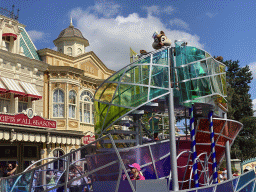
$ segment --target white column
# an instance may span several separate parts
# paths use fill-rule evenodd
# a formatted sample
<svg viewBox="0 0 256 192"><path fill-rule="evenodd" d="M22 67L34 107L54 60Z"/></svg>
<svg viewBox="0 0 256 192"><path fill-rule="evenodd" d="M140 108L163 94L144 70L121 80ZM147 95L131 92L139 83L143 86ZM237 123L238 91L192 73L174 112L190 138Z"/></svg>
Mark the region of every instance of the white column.
<svg viewBox="0 0 256 192"><path fill-rule="evenodd" d="M36 107L35 102L37 101L34 100L30 103L32 103L32 108L35 113L35 105Z"/></svg>
<svg viewBox="0 0 256 192"><path fill-rule="evenodd" d="M14 94L11 94L10 103L10 111L11 113L15 113L15 101Z"/></svg>
<svg viewBox="0 0 256 192"><path fill-rule="evenodd" d="M19 101L17 96L16 98L15 96L14 101L15 99L14 104L14 113L18 113L18 105Z"/></svg>

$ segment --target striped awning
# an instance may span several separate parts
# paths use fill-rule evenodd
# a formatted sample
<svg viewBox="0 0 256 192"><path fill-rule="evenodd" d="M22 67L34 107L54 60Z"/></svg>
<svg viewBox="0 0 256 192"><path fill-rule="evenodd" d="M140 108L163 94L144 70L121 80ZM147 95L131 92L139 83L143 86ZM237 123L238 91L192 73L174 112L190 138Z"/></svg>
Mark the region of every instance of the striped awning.
<svg viewBox="0 0 256 192"><path fill-rule="evenodd" d="M19 82L22 87L25 91L27 96L30 97L31 97L35 99L42 99L42 96L40 94L32 84L23 82Z"/></svg>
<svg viewBox="0 0 256 192"><path fill-rule="evenodd" d="M13 93L17 95L26 95L26 94L19 85L17 81L15 80L3 77L1 77L2 80L7 89L7 92L9 92Z"/></svg>
<svg viewBox="0 0 256 192"><path fill-rule="evenodd" d="M7 91L5 87L1 81L0 82L0 92L6 92Z"/></svg>

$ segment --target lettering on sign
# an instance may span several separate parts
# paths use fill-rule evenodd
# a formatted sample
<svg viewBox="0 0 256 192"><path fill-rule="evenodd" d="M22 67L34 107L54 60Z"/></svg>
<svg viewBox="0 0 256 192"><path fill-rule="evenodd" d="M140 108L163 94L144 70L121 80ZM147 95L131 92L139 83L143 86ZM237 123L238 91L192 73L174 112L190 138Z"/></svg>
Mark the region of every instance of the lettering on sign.
<svg viewBox="0 0 256 192"><path fill-rule="evenodd" d="M83 144L86 145L94 141L95 141L95 136L94 136L87 135L83 137Z"/></svg>
<svg viewBox="0 0 256 192"><path fill-rule="evenodd" d="M20 113L21 114L12 115L0 114L0 123L9 124L21 125L25 126L29 126L45 128L56 128L56 121L51 120L47 120L39 116L33 116L33 118L29 118L26 114Z"/></svg>

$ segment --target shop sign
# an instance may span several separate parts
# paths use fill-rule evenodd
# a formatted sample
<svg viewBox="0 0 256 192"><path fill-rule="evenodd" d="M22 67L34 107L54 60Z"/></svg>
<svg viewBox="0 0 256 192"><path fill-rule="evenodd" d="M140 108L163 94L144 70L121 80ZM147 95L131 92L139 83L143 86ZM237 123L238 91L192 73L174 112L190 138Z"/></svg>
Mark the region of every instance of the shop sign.
<svg viewBox="0 0 256 192"><path fill-rule="evenodd" d="M28 126L46 128L56 128L56 121L51 120L47 120L43 118L40 116L31 116L31 113L28 114L21 113L14 115L0 114L0 123L6 124L17 125ZM32 118L29 118L30 117Z"/></svg>
<svg viewBox="0 0 256 192"><path fill-rule="evenodd" d="M87 135L83 137L83 144L86 145L94 141L95 141L95 135L91 136L89 135Z"/></svg>

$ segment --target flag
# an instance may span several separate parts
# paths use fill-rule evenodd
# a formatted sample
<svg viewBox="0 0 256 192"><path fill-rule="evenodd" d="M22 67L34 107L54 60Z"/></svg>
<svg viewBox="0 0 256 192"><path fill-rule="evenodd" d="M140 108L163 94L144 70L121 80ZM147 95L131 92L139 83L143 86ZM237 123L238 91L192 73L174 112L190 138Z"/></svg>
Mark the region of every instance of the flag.
<svg viewBox="0 0 256 192"><path fill-rule="evenodd" d="M136 60L138 59L137 53L133 50L130 48L130 63L132 63Z"/></svg>

